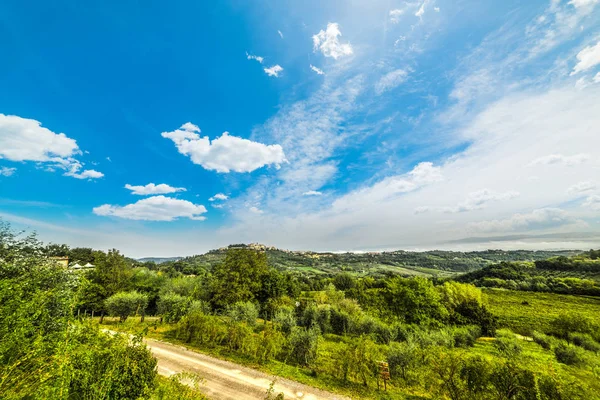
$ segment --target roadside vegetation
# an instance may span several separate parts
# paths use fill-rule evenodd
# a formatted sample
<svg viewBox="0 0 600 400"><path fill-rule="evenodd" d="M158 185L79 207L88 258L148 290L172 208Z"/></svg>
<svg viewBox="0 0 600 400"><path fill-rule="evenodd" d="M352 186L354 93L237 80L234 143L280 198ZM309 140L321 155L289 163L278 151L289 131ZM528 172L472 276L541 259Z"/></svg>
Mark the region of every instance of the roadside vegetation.
<svg viewBox="0 0 600 400"><path fill-rule="evenodd" d="M367 276L344 270L308 278L301 272L272 266L268 252L239 246L227 250L221 260L210 267L180 271L172 265L143 264L122 256L116 249L108 252L39 243L34 236L16 235L4 224L0 232L0 391L6 399L39 398L73 399L88 398L113 399L193 399L202 397L186 383L202 383L182 375L169 379L157 377L155 360L141 341L142 334L173 342L321 388L360 398L403 399L600 399L600 301L591 293L556 294L556 290L511 290L482 284L494 265L456 279L393 275ZM558 259L560 264L586 265L586 273L594 273L597 260L595 251ZM91 263L96 268L79 272L68 271L53 262L52 256L66 256L80 264ZM101 327L133 333L135 338L105 334ZM542 270L555 270L556 258L550 258L551 267L528 267Z"/></svg>

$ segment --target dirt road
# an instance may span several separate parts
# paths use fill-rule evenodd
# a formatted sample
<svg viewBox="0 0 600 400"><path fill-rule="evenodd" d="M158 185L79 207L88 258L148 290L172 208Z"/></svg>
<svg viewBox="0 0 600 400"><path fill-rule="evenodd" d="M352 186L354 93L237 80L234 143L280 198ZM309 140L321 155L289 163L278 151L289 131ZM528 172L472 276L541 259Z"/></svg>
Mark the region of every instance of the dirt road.
<svg viewBox="0 0 600 400"><path fill-rule="evenodd" d="M179 372L192 372L197 374L205 380L201 390L211 399L252 400L256 399L260 400L264 399L268 388L273 380L277 379L274 389L276 394L283 391L286 399L305 399L309 400L318 399L348 399L345 397L326 392L289 380L275 377L259 371L188 350L183 347L151 339L144 339L158 361L158 372L162 375L169 376Z"/></svg>

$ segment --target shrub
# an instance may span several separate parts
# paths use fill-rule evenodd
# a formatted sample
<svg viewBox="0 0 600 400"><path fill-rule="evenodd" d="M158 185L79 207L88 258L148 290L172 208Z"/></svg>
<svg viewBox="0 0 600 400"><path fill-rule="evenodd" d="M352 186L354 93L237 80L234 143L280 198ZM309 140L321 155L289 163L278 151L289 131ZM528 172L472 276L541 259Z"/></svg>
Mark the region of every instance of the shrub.
<svg viewBox="0 0 600 400"><path fill-rule="evenodd" d="M230 318L235 322L244 322L252 327L256 326L258 315L258 308L251 302L238 302L234 304L226 307L226 315Z"/></svg>
<svg viewBox="0 0 600 400"><path fill-rule="evenodd" d="M586 350L594 352L600 352L600 344L595 341L589 334L571 333L569 336L569 340L576 345L585 349Z"/></svg>
<svg viewBox="0 0 600 400"><path fill-rule="evenodd" d="M393 343L389 348L387 355L387 359L392 379L401 379L407 383L410 379L410 373L417 364L419 358L418 349L412 342L404 342L402 343Z"/></svg>
<svg viewBox="0 0 600 400"><path fill-rule="evenodd" d="M477 326L469 326L467 327L455 328L453 332L454 344L455 347L470 347L474 346L475 342L481 335L481 328Z"/></svg>
<svg viewBox="0 0 600 400"><path fill-rule="evenodd" d="M137 314L143 314L148 304L148 298L147 296L136 291L129 292L120 292L112 296L105 300L105 306L110 316L117 316L120 318L120 322L124 322L130 315Z"/></svg>
<svg viewBox="0 0 600 400"><path fill-rule="evenodd" d="M504 332L498 336L494 342L496 349L503 355L509 358L514 358L521 354L523 349L521 345L518 340L512 332L508 331L509 332Z"/></svg>
<svg viewBox="0 0 600 400"><path fill-rule="evenodd" d="M313 327L308 329L299 327L293 327L288 340L288 357L294 362L300 365L308 366L312 364L316 358L320 333L318 327Z"/></svg>
<svg viewBox="0 0 600 400"><path fill-rule="evenodd" d="M563 313L551 322L551 333L556 336L564 339L568 339L570 333L576 332L579 333L589 334L597 340L600 335L600 331L598 325L590 318L586 316L573 313Z"/></svg>
<svg viewBox="0 0 600 400"><path fill-rule="evenodd" d="M540 332L534 331L533 334L533 340L543 348L547 350L551 349L552 345L552 339L551 337Z"/></svg>
<svg viewBox="0 0 600 400"><path fill-rule="evenodd" d="M190 303L189 298L173 293L165 293L158 298L157 305L157 310L167 323L177 322L187 313Z"/></svg>
<svg viewBox="0 0 600 400"><path fill-rule="evenodd" d="M273 322L278 326L280 330L286 334L288 334L291 332L292 328L296 326L296 321L294 309L290 307L283 306L276 311L275 316Z"/></svg>
<svg viewBox="0 0 600 400"><path fill-rule="evenodd" d="M567 365L582 366L585 362L584 357L583 350L573 345L561 343L554 350L555 355L557 360L562 363Z"/></svg>

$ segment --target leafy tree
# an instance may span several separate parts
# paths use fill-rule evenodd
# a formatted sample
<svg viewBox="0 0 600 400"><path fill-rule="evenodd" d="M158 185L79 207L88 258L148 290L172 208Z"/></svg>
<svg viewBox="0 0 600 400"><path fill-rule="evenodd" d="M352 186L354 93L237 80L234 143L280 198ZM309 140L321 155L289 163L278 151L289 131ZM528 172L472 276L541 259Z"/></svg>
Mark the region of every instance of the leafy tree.
<svg viewBox="0 0 600 400"><path fill-rule="evenodd" d="M444 321L448 316L448 312L441 302L441 297L438 291L436 290L431 281L424 278L418 277L407 279L397 277L389 280L384 291L384 296L389 307L391 314L396 317L409 323L426 323L435 320Z"/></svg>
<svg viewBox="0 0 600 400"><path fill-rule="evenodd" d="M188 311L190 304L190 298L173 293L165 293L158 298L157 305L157 310L167 323L178 322Z"/></svg>
<svg viewBox="0 0 600 400"><path fill-rule="evenodd" d="M356 282L353 276L347 272L343 272L343 273L338 274L334 277L333 282L333 283L338 290L340 290L344 291L352 289L356 286Z"/></svg>
<svg viewBox="0 0 600 400"><path fill-rule="evenodd" d="M227 251L226 257L224 262L216 267L213 274L214 279L212 283L212 297L211 301L216 309L224 309L229 305L239 302L254 301L262 288L262 280L268 271L266 253L245 249L231 249Z"/></svg>
<svg viewBox="0 0 600 400"><path fill-rule="evenodd" d="M318 327L307 328L293 327L291 331L288 341L289 350L288 351L289 358L294 362L300 365L309 366L316 360L318 345L320 337L320 332Z"/></svg>
<svg viewBox="0 0 600 400"><path fill-rule="evenodd" d="M130 292L120 292L108 298L105 302L105 306L111 316L117 316L120 318L120 322L124 322L128 317L134 314L143 314L148 303L148 299L147 296L136 291L132 291Z"/></svg>
<svg viewBox="0 0 600 400"><path fill-rule="evenodd" d="M250 326L254 327L257 323L258 314L258 310L256 306L251 302L238 302L234 304L227 306L226 310L226 314L232 321L239 322L244 322Z"/></svg>

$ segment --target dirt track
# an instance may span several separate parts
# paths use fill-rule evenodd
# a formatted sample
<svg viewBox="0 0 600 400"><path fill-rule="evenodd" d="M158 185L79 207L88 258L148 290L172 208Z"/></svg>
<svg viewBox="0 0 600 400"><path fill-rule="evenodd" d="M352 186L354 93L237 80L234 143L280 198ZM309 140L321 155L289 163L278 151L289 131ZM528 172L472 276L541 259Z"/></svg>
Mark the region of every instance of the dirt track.
<svg viewBox="0 0 600 400"><path fill-rule="evenodd" d="M239 400L264 399L271 382L276 378L275 393L283 392L286 399L347 399L347 397L330 393L286 379L276 377L233 363L191 351L183 347L151 339L144 339L158 361L158 371L161 375L169 376L179 372L194 372L204 379L201 391L212 399L224 399Z"/></svg>

